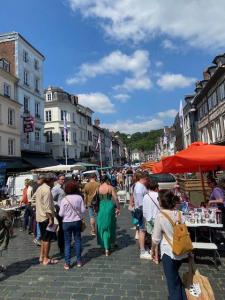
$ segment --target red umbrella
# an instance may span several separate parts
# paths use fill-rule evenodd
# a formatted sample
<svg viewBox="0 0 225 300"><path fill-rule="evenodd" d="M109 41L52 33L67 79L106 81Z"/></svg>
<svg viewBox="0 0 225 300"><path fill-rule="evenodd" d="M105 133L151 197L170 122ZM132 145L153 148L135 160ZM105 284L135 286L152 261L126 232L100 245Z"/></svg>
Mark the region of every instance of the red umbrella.
<svg viewBox="0 0 225 300"><path fill-rule="evenodd" d="M204 172L217 169L225 169L225 146L211 145L204 143L200 142L196 142L191 144L188 148L183 150L172 156L167 157L163 159L158 163L153 166L153 173L177 173L198 172Z"/></svg>

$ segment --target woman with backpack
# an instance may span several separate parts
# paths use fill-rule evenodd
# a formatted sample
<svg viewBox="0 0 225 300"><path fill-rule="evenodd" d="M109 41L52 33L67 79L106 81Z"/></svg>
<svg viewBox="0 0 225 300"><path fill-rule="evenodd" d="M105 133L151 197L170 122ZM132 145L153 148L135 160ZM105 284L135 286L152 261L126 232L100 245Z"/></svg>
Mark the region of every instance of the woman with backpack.
<svg viewBox="0 0 225 300"><path fill-rule="evenodd" d="M151 252L153 260L158 264L158 247L160 244L160 250L161 256L165 277L166 277L169 294L169 300L187 300L186 293L179 274L179 269L182 263L182 260L188 257L188 253L192 250L192 244L186 227L184 224L185 221L181 212L175 209L178 197L173 194L173 192L166 190L160 190L159 193L159 200L161 209L160 213L156 216L152 238L152 248ZM177 231L183 232L185 234L182 237L182 244L176 243L176 236Z"/></svg>

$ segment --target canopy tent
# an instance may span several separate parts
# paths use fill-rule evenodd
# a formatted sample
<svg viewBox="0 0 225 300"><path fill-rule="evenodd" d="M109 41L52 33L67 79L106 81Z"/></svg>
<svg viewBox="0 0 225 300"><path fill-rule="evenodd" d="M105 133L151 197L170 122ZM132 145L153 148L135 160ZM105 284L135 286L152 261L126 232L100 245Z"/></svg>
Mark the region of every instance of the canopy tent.
<svg viewBox="0 0 225 300"><path fill-rule="evenodd" d="M156 162L154 161L147 161L149 162L142 163L140 167L143 169L144 169L152 171L152 169Z"/></svg>
<svg viewBox="0 0 225 300"><path fill-rule="evenodd" d="M204 143L200 142L196 142L191 144L188 148L183 150L172 156L167 157L163 159L158 163L154 164L153 169L153 173L176 173L199 172L205 172L217 169L225 169L225 146L211 145Z"/></svg>
<svg viewBox="0 0 225 300"><path fill-rule="evenodd" d="M85 170L85 167L81 165L76 164L74 165L60 165L62 164L54 166L49 167L34 169L33 168L32 172L37 173L56 172L71 172L75 170Z"/></svg>

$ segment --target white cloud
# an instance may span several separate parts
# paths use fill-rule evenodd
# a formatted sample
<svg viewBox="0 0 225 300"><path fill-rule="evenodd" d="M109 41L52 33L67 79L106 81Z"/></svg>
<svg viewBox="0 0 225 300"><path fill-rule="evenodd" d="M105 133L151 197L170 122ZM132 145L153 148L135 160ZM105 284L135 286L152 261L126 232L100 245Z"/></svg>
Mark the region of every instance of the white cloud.
<svg viewBox="0 0 225 300"><path fill-rule="evenodd" d="M174 109L172 109L162 112L157 113L158 117L162 119L171 118L173 119L177 114L178 111Z"/></svg>
<svg viewBox="0 0 225 300"><path fill-rule="evenodd" d="M210 47L214 49L222 49L225 45L224 15L225 7L225 0L215 0L192 0L188 1L184 0L122 0L68 0L69 4L73 11L79 11L85 17L91 17L95 18L106 33L113 38L120 40L132 40L136 42L146 39L151 39L157 36L162 36L170 38L180 38L195 47L204 49Z"/></svg>
<svg viewBox="0 0 225 300"><path fill-rule="evenodd" d="M166 39L162 41L162 45L164 49L175 50L173 51L178 50L177 46L175 46L171 40L167 39Z"/></svg>
<svg viewBox="0 0 225 300"><path fill-rule="evenodd" d="M136 122L132 120L126 120L118 121L114 123L107 124L107 123L101 125L104 127L108 128L113 131L119 131L124 133L131 134L137 132L143 132L161 128L165 125L165 122L168 122L169 119L174 119L175 115L176 117L177 111L174 109L170 109L170 110L159 112L153 117L141 116L136 116L136 119L141 120L141 122Z"/></svg>
<svg viewBox="0 0 225 300"><path fill-rule="evenodd" d="M85 82L89 78L93 78L99 75L110 74L118 74L121 72L130 73L132 77L126 77L123 83L115 87L118 89L132 90L137 89L149 89L151 85L151 81L148 77L148 72L150 64L149 55L148 51L142 50L137 50L130 56L125 54L120 51L115 51L106 56L102 58L97 62L93 63L85 63L80 66L77 74L73 77L67 80L67 84L76 84L80 82Z"/></svg>
<svg viewBox="0 0 225 300"><path fill-rule="evenodd" d="M159 68L163 66L163 62L161 61L156 61L155 64L156 67Z"/></svg>
<svg viewBox="0 0 225 300"><path fill-rule="evenodd" d="M118 95L114 95L114 98L119 101L123 103L127 102L127 100L131 97L127 94L116 94Z"/></svg>
<svg viewBox="0 0 225 300"><path fill-rule="evenodd" d="M104 114L114 113L115 111L114 105L106 95L101 93L91 93L87 94L78 94L79 103L90 108L95 112L101 113Z"/></svg>
<svg viewBox="0 0 225 300"><path fill-rule="evenodd" d="M107 123L101 125L113 131L119 131L124 133L131 134L137 132L143 132L161 128L162 126L163 128L163 121L160 119L151 119L151 120L140 122L135 123L135 122L131 120L126 120L118 121L115 123L108 124L110 123Z"/></svg>
<svg viewBox="0 0 225 300"><path fill-rule="evenodd" d="M164 90L172 90L176 88L182 88L187 87L194 83L196 80L195 78L191 77L185 77L184 75L180 74L175 74L167 73L163 75L157 80L157 84Z"/></svg>

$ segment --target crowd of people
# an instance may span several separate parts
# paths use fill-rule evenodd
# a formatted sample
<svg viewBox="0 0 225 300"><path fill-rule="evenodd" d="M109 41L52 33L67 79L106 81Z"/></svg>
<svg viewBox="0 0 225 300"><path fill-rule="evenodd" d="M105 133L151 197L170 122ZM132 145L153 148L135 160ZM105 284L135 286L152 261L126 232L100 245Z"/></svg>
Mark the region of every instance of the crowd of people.
<svg viewBox="0 0 225 300"><path fill-rule="evenodd" d="M120 204L116 193L117 189L125 189L130 192L130 199L129 208L133 225L135 225L136 232L134 238L138 240L138 248L140 252L140 259L153 260L157 265L161 260L167 282L170 299L187 300L185 290L179 275L179 269L183 260L189 256L188 252L177 255L173 251L172 243L174 232L173 224L184 224L185 220L181 211L184 207L183 202L188 202L187 198L179 192L179 188L176 184L173 190L160 190L157 182L151 180L147 172L129 170L106 173L101 176L100 183L94 173L83 188L75 178L66 181L65 174L59 174L56 182L53 174L39 175L37 183L26 180L20 203L25 206L24 223L23 230L35 235L34 242L40 246L39 262L44 265L57 264L58 260L49 257L51 242L57 235L58 247L65 260L64 269L68 271L71 267L71 243L74 238L76 261L77 267L82 267L82 232L85 226L84 215L87 210L90 223L90 235L97 237L97 243L104 251L105 257L109 256L116 246L116 228L117 218L120 214ZM207 205L216 206L221 209L224 223L225 198L224 187L224 179L220 180L218 185L215 179L209 176L208 185L213 189ZM97 212L93 204L93 199L97 196L99 200L99 206ZM146 237L151 238L148 244Z"/></svg>

